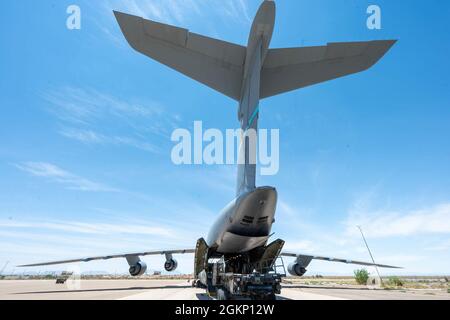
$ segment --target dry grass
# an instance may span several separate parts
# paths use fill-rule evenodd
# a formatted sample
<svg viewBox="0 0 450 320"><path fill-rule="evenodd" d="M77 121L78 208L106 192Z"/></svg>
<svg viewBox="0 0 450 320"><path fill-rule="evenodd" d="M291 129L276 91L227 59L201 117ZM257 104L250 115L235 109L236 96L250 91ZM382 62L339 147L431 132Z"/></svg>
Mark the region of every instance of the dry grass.
<svg viewBox="0 0 450 320"><path fill-rule="evenodd" d="M428 290L432 289L449 290L449 284L445 278L446 277L421 277L412 276L408 277L398 277L403 282L403 286L394 286L391 280L389 283L389 277L383 278L383 288L389 290L398 290L419 289ZM323 278L309 277L298 278L296 277L287 277L284 281L285 283L297 285L318 286L326 286L337 287L350 286L361 287L353 277L330 277L328 276Z"/></svg>
<svg viewBox="0 0 450 320"><path fill-rule="evenodd" d="M184 280L188 281L193 279L193 275L157 275L159 276L148 275L142 276L138 278L126 275L82 275L80 279L87 280L147 280ZM18 276L6 276L2 279L0 277L0 280L56 280L59 277L56 275L47 275L33 276L22 275Z"/></svg>

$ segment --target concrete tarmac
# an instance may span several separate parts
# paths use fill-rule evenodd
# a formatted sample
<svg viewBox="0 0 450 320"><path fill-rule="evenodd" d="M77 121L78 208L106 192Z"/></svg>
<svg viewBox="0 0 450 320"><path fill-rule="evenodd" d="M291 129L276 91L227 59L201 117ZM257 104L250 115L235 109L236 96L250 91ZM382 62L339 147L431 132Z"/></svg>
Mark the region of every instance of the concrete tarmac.
<svg viewBox="0 0 450 320"><path fill-rule="evenodd" d="M58 285L52 280L2 280L0 284L0 300L211 300L205 293L205 290L193 288L187 281L173 280L83 280L79 283L69 281L63 285ZM450 300L450 294L443 290L372 290L367 288L310 286L298 285L284 285L282 294L278 296L278 300Z"/></svg>

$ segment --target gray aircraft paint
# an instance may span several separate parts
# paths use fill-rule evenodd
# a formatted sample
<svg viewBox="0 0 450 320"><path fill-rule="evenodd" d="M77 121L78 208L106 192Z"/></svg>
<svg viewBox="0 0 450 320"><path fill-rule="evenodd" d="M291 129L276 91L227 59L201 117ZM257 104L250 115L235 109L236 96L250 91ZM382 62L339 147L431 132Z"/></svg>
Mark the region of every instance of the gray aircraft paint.
<svg viewBox="0 0 450 320"><path fill-rule="evenodd" d="M274 29L276 11L274 2L265 0L259 9L253 22L248 41L246 59L244 70L242 90L238 114L241 128L245 132L248 130L258 130L261 72L268 50ZM245 164L238 164L237 197L256 188L256 149L250 147L249 139L244 136L241 140L240 157L244 154Z"/></svg>
<svg viewBox="0 0 450 320"><path fill-rule="evenodd" d="M366 70L375 64L391 48L395 41L390 40L358 42L330 43L326 46L274 49L269 49L275 22L275 1L264 0L259 9L251 28L249 39L246 47L192 33L184 29L144 19L140 17L118 12L114 13L124 35L131 47L143 54L239 102L238 117L241 127L245 131L258 129L259 109L259 100L265 98ZM245 163L238 166L236 198L222 212L212 227L206 241L208 246L218 254L240 254L265 245L270 235L275 218L277 199L277 190L272 187L256 187L256 167L249 144L242 141L239 155L245 157ZM195 249L145 252L78 259L27 265L32 266L50 265L118 258L136 259L136 257L159 254L169 256L173 254L194 253ZM282 256L297 257L297 262L309 262L313 259L371 266L376 264L350 260L282 252ZM396 268L388 265L377 265L381 267Z"/></svg>
<svg viewBox="0 0 450 320"><path fill-rule="evenodd" d="M221 253L238 253L247 252L255 248L266 244L271 231L276 209L277 193L275 188L265 187L256 189L256 148L250 144L250 139L244 134L240 143L239 157L245 159L244 164L238 164L237 189L237 198L226 208L212 228L206 241L210 247L217 246L217 251ZM256 133L258 129L261 71L271 40L275 22L275 3L270 1L265 1L259 9L253 22L248 41L238 116L243 133L252 130Z"/></svg>
<svg viewBox="0 0 450 320"><path fill-rule="evenodd" d="M245 132L258 129L260 99L367 69L381 57L394 42L389 41L330 44L324 47L281 49L269 49L275 24L276 9L275 2L266 0L261 5L253 22L246 47L208 38L191 33L187 30L160 24L137 17L115 12L117 19L127 40L134 49L218 91L239 102L238 115L241 129ZM255 248L266 244L270 234L276 210L277 192L273 187L256 188L256 157L255 150L244 133L240 143L239 158L244 159L243 164L238 165L236 198L223 210L209 232L207 239L208 246L215 248L218 253L236 253L247 252ZM248 224L243 220L254 221ZM174 45L177 51L171 50ZM265 223L257 223L263 219Z"/></svg>

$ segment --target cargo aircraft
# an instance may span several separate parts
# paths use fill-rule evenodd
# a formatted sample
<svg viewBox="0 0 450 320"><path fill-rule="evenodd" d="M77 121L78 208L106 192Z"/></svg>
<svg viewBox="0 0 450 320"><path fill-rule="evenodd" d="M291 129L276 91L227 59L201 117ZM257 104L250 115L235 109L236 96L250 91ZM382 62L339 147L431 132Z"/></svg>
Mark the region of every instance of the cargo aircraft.
<svg viewBox="0 0 450 320"><path fill-rule="evenodd" d="M275 24L276 6L274 1L265 0L261 5L252 24L247 47L203 36L178 27L147 20L141 17L119 12L113 12L128 43L137 51L213 89L238 102L238 119L243 132L251 130L257 131L259 115L259 100L366 70L379 61L395 43L395 40L331 43L324 46L271 49L270 45ZM164 255L166 260L164 267L166 271L171 272L177 270L177 262L173 256L180 254L194 254L194 276L206 287L208 260L224 257L233 273L247 274L254 271L259 262L265 262L272 267L279 257L294 257L295 261L288 266L288 272L295 276L303 276L312 260L320 260L350 264L388 268L397 267L366 262L283 251L284 240L279 239L269 243L277 205L277 190L273 187L256 187L256 165L251 161L252 149L244 134L241 138L239 156L246 160L238 165L236 196L221 212L206 238L200 238L195 246L181 250L172 250L141 252L32 264L21 267L32 267L125 258L130 266L129 273L133 276L143 276L147 268L141 257L152 255Z"/></svg>

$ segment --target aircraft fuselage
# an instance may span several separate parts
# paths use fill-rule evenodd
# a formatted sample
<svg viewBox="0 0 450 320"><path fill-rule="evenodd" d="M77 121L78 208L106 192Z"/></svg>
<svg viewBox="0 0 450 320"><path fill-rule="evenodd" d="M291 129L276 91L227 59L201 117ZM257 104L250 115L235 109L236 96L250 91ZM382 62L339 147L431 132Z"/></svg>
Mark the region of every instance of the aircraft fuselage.
<svg viewBox="0 0 450 320"><path fill-rule="evenodd" d="M275 188L271 187L256 188L256 165L252 160L252 151L248 143L244 143L245 134L241 139L240 155L245 161L238 165L238 173L237 196L222 212L208 235L207 243L210 248L214 248L217 253L225 254L244 253L265 245L269 237L274 219L277 201L277 193ZM260 8L254 20L249 37L242 86L242 92L239 107L239 120L244 133L251 129L257 131L258 127L260 92L260 80L262 67L271 41L275 23L275 4L271 1L265 1Z"/></svg>
<svg viewBox="0 0 450 320"><path fill-rule="evenodd" d="M277 192L275 188L269 187L261 187L245 194L234 200L223 210L218 219L211 229L207 239L207 243L210 248L214 248L217 253L228 254L238 254L248 252L258 247L265 245L270 235L275 215L277 200Z"/></svg>

